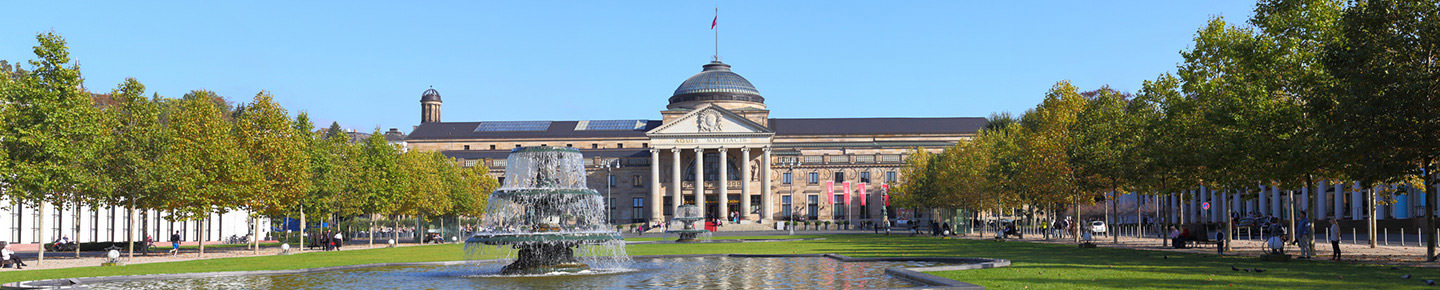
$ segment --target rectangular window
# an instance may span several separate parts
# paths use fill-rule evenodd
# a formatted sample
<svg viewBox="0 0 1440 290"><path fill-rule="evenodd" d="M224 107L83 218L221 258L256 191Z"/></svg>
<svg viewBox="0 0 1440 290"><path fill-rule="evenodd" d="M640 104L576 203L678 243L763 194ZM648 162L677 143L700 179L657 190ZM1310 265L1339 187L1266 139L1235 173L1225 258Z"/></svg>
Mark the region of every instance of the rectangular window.
<svg viewBox="0 0 1440 290"><path fill-rule="evenodd" d="M819 179L818 178L818 173L814 172L810 172L809 174L808 172L808 183L811 184L818 184Z"/></svg>
<svg viewBox="0 0 1440 290"><path fill-rule="evenodd" d="M598 144L592 144L592 149L598 149Z"/></svg>
<svg viewBox="0 0 1440 290"><path fill-rule="evenodd" d="M869 183L870 181L870 172L861 172L860 175L860 182L865 183Z"/></svg>
<svg viewBox="0 0 1440 290"><path fill-rule="evenodd" d="M607 175L607 186L612 188L616 186L616 176L614 175Z"/></svg>
<svg viewBox="0 0 1440 290"><path fill-rule="evenodd" d="M642 143L642 148L649 148L648 143Z"/></svg>
<svg viewBox="0 0 1440 290"><path fill-rule="evenodd" d="M497 149L496 147L498 146L491 144L493 145L489 145L490 150L495 150Z"/></svg>
<svg viewBox="0 0 1440 290"><path fill-rule="evenodd" d="M781 195L782 201L782 217L790 218L792 214L792 195Z"/></svg>
<svg viewBox="0 0 1440 290"><path fill-rule="evenodd" d="M616 149L617 148L624 148L624 147L623 143L617 143Z"/></svg>
<svg viewBox="0 0 1440 290"><path fill-rule="evenodd" d="M645 203L645 198L636 197L632 199L632 207L631 214L632 222L645 222L645 209L644 211Z"/></svg>
<svg viewBox="0 0 1440 290"><path fill-rule="evenodd" d="M632 178L632 183L634 187L638 188L642 187L643 181L641 175L633 175Z"/></svg>
<svg viewBox="0 0 1440 290"><path fill-rule="evenodd" d="M467 150L466 151L470 150L470 145L464 145L463 148L463 150Z"/></svg>
<svg viewBox="0 0 1440 290"><path fill-rule="evenodd" d="M834 195L833 211L832 215L834 220L842 220L846 219L846 215L847 211L845 207L846 203L844 199L844 195Z"/></svg>
<svg viewBox="0 0 1440 290"><path fill-rule="evenodd" d="M844 182L844 172L834 172L834 182L838 184Z"/></svg>
<svg viewBox="0 0 1440 290"><path fill-rule="evenodd" d="M573 146L573 144L566 144L567 149L568 148L572 148Z"/></svg>
<svg viewBox="0 0 1440 290"><path fill-rule="evenodd" d="M522 147L521 144L515 144L515 148L519 148Z"/></svg>
<svg viewBox="0 0 1440 290"><path fill-rule="evenodd" d="M792 173L782 173L782 184L791 184L792 182Z"/></svg>
<svg viewBox="0 0 1440 290"><path fill-rule="evenodd" d="M886 172L886 182L894 184L897 180L897 175L895 171L888 171L890 172Z"/></svg>
<svg viewBox="0 0 1440 290"><path fill-rule="evenodd" d="M813 220L818 219L819 215L819 206L818 195L809 195L807 198L808 205L807 212L808 219Z"/></svg>

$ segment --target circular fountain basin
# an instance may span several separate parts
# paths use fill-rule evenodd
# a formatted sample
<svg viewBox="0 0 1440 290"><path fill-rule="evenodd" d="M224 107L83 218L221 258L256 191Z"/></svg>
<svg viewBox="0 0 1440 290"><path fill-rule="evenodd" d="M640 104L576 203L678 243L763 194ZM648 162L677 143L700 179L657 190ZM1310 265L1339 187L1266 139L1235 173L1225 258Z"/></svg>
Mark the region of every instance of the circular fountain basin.
<svg viewBox="0 0 1440 290"><path fill-rule="evenodd" d="M618 233L614 232L540 232L538 233L514 233L476 234L467 239L465 243L480 243L490 245L502 245L538 241L572 242L589 243L599 243L614 240L618 240L622 239Z"/></svg>
<svg viewBox="0 0 1440 290"><path fill-rule="evenodd" d="M809 289L872 289L926 287L964 287L973 285L951 280L929 280L924 277L899 274L904 269L929 269L952 270L956 267L988 268L1001 266L997 260L954 258L850 258L836 255L776 256L699 255L638 257L627 269L607 271L588 270L577 273L557 273L522 275L498 275L504 261L443 262L420 265L385 266L365 268L350 267L336 270L290 270L284 274L247 274L207 273L85 278L72 279L91 289L428 289ZM29 282L31 286L42 286L48 280Z"/></svg>

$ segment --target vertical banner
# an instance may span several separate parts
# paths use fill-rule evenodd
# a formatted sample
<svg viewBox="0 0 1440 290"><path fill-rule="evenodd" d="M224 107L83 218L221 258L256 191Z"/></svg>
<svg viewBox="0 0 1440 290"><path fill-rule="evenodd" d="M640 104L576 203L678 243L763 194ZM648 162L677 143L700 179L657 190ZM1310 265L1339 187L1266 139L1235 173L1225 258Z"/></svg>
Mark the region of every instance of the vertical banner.
<svg viewBox="0 0 1440 290"><path fill-rule="evenodd" d="M825 195L820 198L826 202L830 202L834 198L830 196L832 196L834 191L834 182L832 181L826 181Z"/></svg>
<svg viewBox="0 0 1440 290"><path fill-rule="evenodd" d="M843 196L844 204L848 205L851 200L850 197L850 182L847 181L842 183Z"/></svg>
<svg viewBox="0 0 1440 290"><path fill-rule="evenodd" d="M859 183L858 186L858 193L860 197L860 203L861 207L866 206L868 197L866 193L866 189L867 185L866 183Z"/></svg>

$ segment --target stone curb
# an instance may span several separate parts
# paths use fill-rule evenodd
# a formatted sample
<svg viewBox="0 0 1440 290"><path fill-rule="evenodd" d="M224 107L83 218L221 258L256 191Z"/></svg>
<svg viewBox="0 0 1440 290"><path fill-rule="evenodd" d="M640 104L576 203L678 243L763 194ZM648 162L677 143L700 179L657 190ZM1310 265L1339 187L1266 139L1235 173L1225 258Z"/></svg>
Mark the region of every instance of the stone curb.
<svg viewBox="0 0 1440 290"><path fill-rule="evenodd" d="M889 257L855 258L837 254L691 254L689 255L653 255L631 256L632 259L711 257L772 258L797 257L825 257L845 262L910 261L921 261L951 263L957 263L962 265L911 268L897 267L885 268L886 273L932 286L900 288L895 289L985 289L982 286L937 276L923 272L983 269L1009 266L1009 260L996 259L949 257ZM482 262L493 262L506 261L502 259L477 260L364 264L300 269L187 273L70 278L16 282L0 285L0 289L86 289L85 284L147 280L219 277L308 273L328 271L397 266L454 265Z"/></svg>
<svg viewBox="0 0 1440 290"><path fill-rule="evenodd" d="M626 244L695 244L724 243L740 243L763 242L777 242L800 241L808 241L825 240L825 238L804 238L800 239L723 239L700 242L679 243L677 242L664 240L656 241L627 241Z"/></svg>

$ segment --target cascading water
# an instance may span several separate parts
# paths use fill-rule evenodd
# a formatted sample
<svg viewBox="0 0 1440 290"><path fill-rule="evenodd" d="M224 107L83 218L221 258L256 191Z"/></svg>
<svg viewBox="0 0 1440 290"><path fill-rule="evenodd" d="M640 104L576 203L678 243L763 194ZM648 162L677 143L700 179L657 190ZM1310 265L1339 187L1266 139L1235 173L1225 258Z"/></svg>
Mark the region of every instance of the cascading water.
<svg viewBox="0 0 1440 290"><path fill-rule="evenodd" d="M708 240L709 231L702 228L697 228L695 223L704 219L698 207L692 204L688 204L677 207L675 216L667 228L666 233L673 233L678 235L676 242L698 242L697 235L702 234L706 235L705 240Z"/></svg>
<svg viewBox="0 0 1440 290"><path fill-rule="evenodd" d="M603 197L596 191L585 187L586 180L582 156L577 149L565 147L522 147L513 149L507 160L505 183L489 197L488 206L479 231L466 240L465 251L471 254L488 246L510 247L517 250L511 263L500 270L502 274L542 274L556 272L577 272L592 269L616 269L631 261L625 252L624 242L617 231L607 222Z"/></svg>

